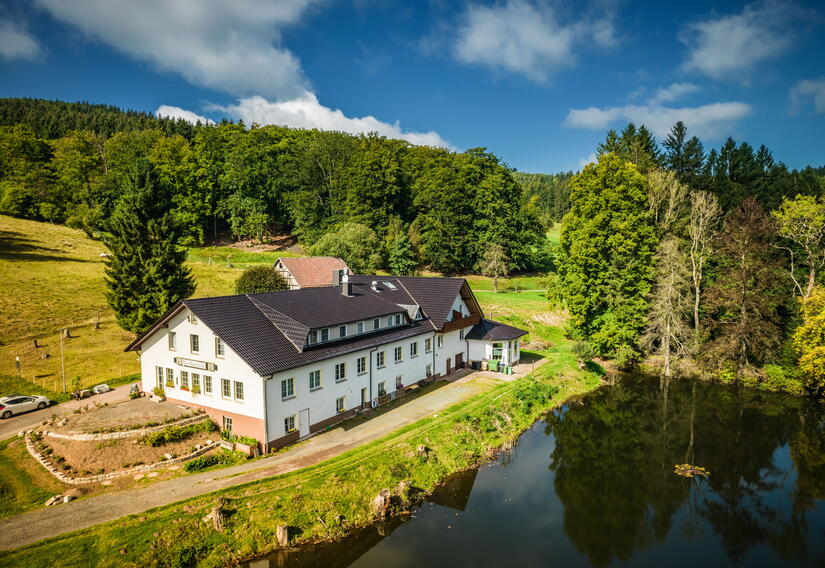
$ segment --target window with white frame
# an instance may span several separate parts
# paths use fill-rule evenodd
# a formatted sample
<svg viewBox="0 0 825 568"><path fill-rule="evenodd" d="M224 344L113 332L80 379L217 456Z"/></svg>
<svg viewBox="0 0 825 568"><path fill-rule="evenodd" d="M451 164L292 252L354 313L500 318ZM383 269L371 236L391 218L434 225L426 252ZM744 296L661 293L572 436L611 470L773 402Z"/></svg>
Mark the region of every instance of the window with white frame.
<svg viewBox="0 0 825 568"><path fill-rule="evenodd" d="M379 329L380 327L380 318L375 318L373 321L373 329Z"/></svg>
<svg viewBox="0 0 825 568"><path fill-rule="evenodd" d="M189 387L189 376L188 372L184 371L180 371L180 387L183 389L188 389Z"/></svg>
<svg viewBox="0 0 825 568"><path fill-rule="evenodd" d="M310 390L316 390L321 388L321 369L309 372L309 386Z"/></svg>
<svg viewBox="0 0 825 568"><path fill-rule="evenodd" d="M221 394L223 398L231 398L231 381L228 379L221 379Z"/></svg>
<svg viewBox="0 0 825 568"><path fill-rule="evenodd" d="M329 328L325 328L321 330L321 341L324 342L329 341Z"/></svg>
<svg viewBox="0 0 825 568"><path fill-rule="evenodd" d="M412 341L410 345L410 357L412 358L417 356L418 354L418 344L416 341Z"/></svg>
<svg viewBox="0 0 825 568"><path fill-rule="evenodd" d="M464 340L464 334L465 330L464 329L460 329L459 332L459 340Z"/></svg>
<svg viewBox="0 0 825 568"><path fill-rule="evenodd" d="M437 338L437 346L438 348L442 348L443 346L443 337L442 335L438 335Z"/></svg>
<svg viewBox="0 0 825 568"><path fill-rule="evenodd" d="M318 334L317 330L313 330L309 333L308 340L308 344L313 344L318 342Z"/></svg>
<svg viewBox="0 0 825 568"><path fill-rule="evenodd" d="M356 326L357 329L357 333L360 334L364 332L364 322L358 322Z"/></svg>
<svg viewBox="0 0 825 568"><path fill-rule="evenodd" d="M242 382L238 381L234 381L234 396L235 400L240 401L244 401L244 386Z"/></svg>
<svg viewBox="0 0 825 568"><path fill-rule="evenodd" d="M425 353L430 353L432 349L432 342L431 338L425 338L424 343L424 349Z"/></svg>
<svg viewBox="0 0 825 568"><path fill-rule="evenodd" d="M225 355L225 349L223 341L220 337L215 337L215 356L222 359Z"/></svg>
<svg viewBox="0 0 825 568"><path fill-rule="evenodd" d="M398 363L402 361L402 348L403 347L399 346L394 348L394 363Z"/></svg>
<svg viewBox="0 0 825 568"><path fill-rule="evenodd" d="M170 368L166 368L166 386L173 387L174 387L174 370Z"/></svg>
<svg viewBox="0 0 825 568"><path fill-rule="evenodd" d="M343 412L345 409L345 397L340 397L336 399L336 412L339 413Z"/></svg>
<svg viewBox="0 0 825 568"><path fill-rule="evenodd" d="M223 416L223 430L225 430L231 432L233 428L233 420L232 418L227 416Z"/></svg>
<svg viewBox="0 0 825 568"><path fill-rule="evenodd" d="M335 381L340 382L346 379L346 363L339 363L335 365Z"/></svg>
<svg viewBox="0 0 825 568"><path fill-rule="evenodd" d="M296 430L295 422L296 424L295 415L284 418L284 425L285 433L290 433Z"/></svg>
<svg viewBox="0 0 825 568"><path fill-rule="evenodd" d="M190 334L190 352L194 354L199 354L199 336L195 334Z"/></svg>
<svg viewBox="0 0 825 568"><path fill-rule="evenodd" d="M171 350L176 350L176 332L172 331L171 331L169 332L168 333L168 348Z"/></svg>
<svg viewBox="0 0 825 568"><path fill-rule="evenodd" d="M377 392L379 397L382 396L386 395L386 390L385 381L379 381L377 387Z"/></svg>
<svg viewBox="0 0 825 568"><path fill-rule="evenodd" d="M401 375L396 376L395 385L396 390L403 388L403 376Z"/></svg>
<svg viewBox="0 0 825 568"><path fill-rule="evenodd" d="M188 317L188 322L189 320L190 324L197 325L198 323L198 319L194 314L190 314Z"/></svg>
<svg viewBox="0 0 825 568"><path fill-rule="evenodd" d="M191 377L192 383L192 393L199 393L201 390L201 384L200 375L196 373L192 373Z"/></svg>
<svg viewBox="0 0 825 568"><path fill-rule="evenodd" d="M339 338L343 338L347 336L347 327L346 325L342 325L340 326L339 327Z"/></svg>
<svg viewBox="0 0 825 568"><path fill-rule="evenodd" d="M209 394L211 395L213 393L212 378L211 376L204 375L203 378L203 390L205 394Z"/></svg>
<svg viewBox="0 0 825 568"><path fill-rule="evenodd" d="M281 381L281 393L282 399L286 399L290 398L294 396L294 378L288 378Z"/></svg>
<svg viewBox="0 0 825 568"><path fill-rule="evenodd" d="M376 364L377 368L383 368L385 365L385 354L384 350L376 353Z"/></svg>
<svg viewBox="0 0 825 568"><path fill-rule="evenodd" d="M367 373L366 372L366 357L359 357L357 360L357 372L359 375Z"/></svg>
<svg viewBox="0 0 825 568"><path fill-rule="evenodd" d="M396 314L394 317L394 321L395 325L401 325L402 321L402 315L400 314Z"/></svg>
<svg viewBox="0 0 825 568"><path fill-rule="evenodd" d="M164 375L164 371L162 367L158 366L156 368L156 386L159 387L163 386Z"/></svg>
<svg viewBox="0 0 825 568"><path fill-rule="evenodd" d="M394 319L392 315L391 315L387 317L387 326L391 326L393 325L393 321Z"/></svg>

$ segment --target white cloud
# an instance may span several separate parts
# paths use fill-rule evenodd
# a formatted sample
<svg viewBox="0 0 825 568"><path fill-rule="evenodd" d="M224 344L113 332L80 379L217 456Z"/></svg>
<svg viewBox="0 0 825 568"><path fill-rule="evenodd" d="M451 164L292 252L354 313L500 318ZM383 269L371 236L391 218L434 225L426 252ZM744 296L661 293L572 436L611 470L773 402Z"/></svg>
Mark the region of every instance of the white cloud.
<svg viewBox="0 0 825 568"><path fill-rule="evenodd" d="M39 56L41 52L40 46L36 39L31 36L26 29L19 24L8 19L0 17L0 57L7 59L19 59L30 60Z"/></svg>
<svg viewBox="0 0 825 568"><path fill-rule="evenodd" d="M671 102L682 98L687 95L697 92L702 89L699 86L691 83L672 83L671 85L659 89L648 101L649 104L658 105L662 103Z"/></svg>
<svg viewBox="0 0 825 568"><path fill-rule="evenodd" d="M593 22L583 20L565 25L559 22L552 7L545 3L534 4L524 0L507 0L506 4L491 6L472 5L468 8L454 47L454 55L461 63L482 65L521 74L536 82L546 82L557 70L574 65L576 61L574 50L578 43L595 43L602 46L610 46L616 42L612 20L607 17Z"/></svg>
<svg viewBox="0 0 825 568"><path fill-rule="evenodd" d="M374 132L387 137L406 140L414 144L452 148L437 132L414 132L404 131L399 122L389 123L381 121L372 116L358 117L348 117L340 110L330 108L320 104L315 94L307 91L303 95L289 100L279 101L270 101L260 96L256 96L240 99L237 104L224 106L212 105L210 110L220 110L235 119L241 119L248 125L255 123L262 125L274 124L302 128L339 131L355 134Z"/></svg>
<svg viewBox="0 0 825 568"><path fill-rule="evenodd" d="M200 122L203 124L214 124L214 121L208 118L190 111L175 106L165 105L161 105L155 112L154 114L159 117L163 117L175 119L182 119L194 124Z"/></svg>
<svg viewBox="0 0 825 568"><path fill-rule="evenodd" d="M56 18L77 27L91 37L98 39L133 57L153 63L163 70L179 73L191 83L216 89L240 96L256 94L272 97L292 97L302 93L307 83L297 58L280 44L282 28L297 23L313 0L288 0L276 2L264 2L256 0L207 1L195 0L143 0L137 3L130 0L37 0L38 4Z"/></svg>
<svg viewBox="0 0 825 568"><path fill-rule="evenodd" d="M812 97L815 113L825 113L825 77L819 77L821 78L798 81L790 90L792 112L797 112L803 104L803 98Z"/></svg>
<svg viewBox="0 0 825 568"><path fill-rule="evenodd" d="M685 70L696 71L716 79L746 79L758 64L780 56L792 47L793 30L787 23L800 17L801 12L795 5L777 0L767 0L748 5L740 13L712 18L688 24L681 34L680 40L687 45L689 52L682 66Z"/></svg>
<svg viewBox="0 0 825 568"><path fill-rule="evenodd" d="M591 163L597 163L598 159L594 151L588 157L580 159L578 164L580 169L584 168L587 165Z"/></svg>
<svg viewBox="0 0 825 568"><path fill-rule="evenodd" d="M571 109L563 122L564 127L603 130L618 122L633 122L638 125L645 124L658 138L663 138L674 124L681 119L697 136L712 139L721 137L729 133L735 122L749 115L751 111L750 105L740 102L720 102L693 107L671 108L656 104L634 105L604 108L591 107L584 109Z"/></svg>

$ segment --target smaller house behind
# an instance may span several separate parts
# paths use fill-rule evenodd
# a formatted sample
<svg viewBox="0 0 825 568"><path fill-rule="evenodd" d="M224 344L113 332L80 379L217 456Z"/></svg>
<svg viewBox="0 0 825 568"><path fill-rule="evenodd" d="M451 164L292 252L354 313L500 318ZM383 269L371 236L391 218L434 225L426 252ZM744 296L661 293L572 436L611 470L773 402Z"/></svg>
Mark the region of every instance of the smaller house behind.
<svg viewBox="0 0 825 568"><path fill-rule="evenodd" d="M353 274L343 259L336 257L317 256L313 257L289 257L279 258L273 268L284 277L288 284L290 290L326 286L330 285L329 276L332 271L344 270L348 274Z"/></svg>

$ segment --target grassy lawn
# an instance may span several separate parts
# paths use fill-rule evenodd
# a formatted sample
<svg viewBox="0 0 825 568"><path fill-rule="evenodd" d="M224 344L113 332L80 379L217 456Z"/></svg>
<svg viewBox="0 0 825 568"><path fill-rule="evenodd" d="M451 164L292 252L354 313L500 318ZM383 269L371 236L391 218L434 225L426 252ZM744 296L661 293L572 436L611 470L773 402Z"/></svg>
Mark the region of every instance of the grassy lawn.
<svg viewBox="0 0 825 568"><path fill-rule="evenodd" d="M60 493L64 490L65 486L51 475L28 455L23 439L16 437L0 442L0 519L40 507L50 497Z"/></svg>
<svg viewBox="0 0 825 568"><path fill-rule="evenodd" d="M0 314L0 374L16 375L15 358L20 356L23 377L38 388L63 393L59 332L61 327L71 327L73 337L63 341L66 384L70 389L76 376L84 387L132 376L140 370L135 353L124 353L123 349L134 336L118 327L104 297L103 264L100 254L106 251L103 244L86 238L81 231L57 225L0 216ZM190 248L188 264L197 283L195 297L233 294L234 282L243 269L252 264L272 264L278 257L295 255L288 252L253 252L227 247ZM468 280L488 313L509 323L530 323L531 312L547 312L546 302L535 292L492 294L492 279L468 274ZM502 288L544 289L543 275L513 277L500 283ZM39 348L33 346L32 339L38 339Z"/></svg>
<svg viewBox="0 0 825 568"><path fill-rule="evenodd" d="M217 494L207 495L66 535L13 551L0 553L0 565L33 567L42 566L224 566L270 552L277 547L276 526L282 523L289 525L294 543L340 538L353 529L373 522L369 503L382 487L391 489L404 502L414 501L432 490L449 474L488 460L493 449L513 439L549 409L573 395L591 390L598 385L597 377L570 369L561 376L545 365L529 377L499 385L445 411L404 428L384 438L313 467L240 486L219 493L226 499L227 518L222 533L200 520L215 505ZM428 456L422 459L415 451L420 444L429 448Z"/></svg>

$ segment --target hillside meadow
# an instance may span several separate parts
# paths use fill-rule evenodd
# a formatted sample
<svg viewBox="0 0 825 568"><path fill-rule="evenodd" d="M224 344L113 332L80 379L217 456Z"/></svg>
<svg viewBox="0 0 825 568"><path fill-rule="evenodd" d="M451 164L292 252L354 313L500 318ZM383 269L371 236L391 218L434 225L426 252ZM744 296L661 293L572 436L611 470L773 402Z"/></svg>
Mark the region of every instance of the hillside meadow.
<svg viewBox="0 0 825 568"><path fill-rule="evenodd" d="M66 386L70 391L78 378L82 387L131 378L140 370L135 353L124 353L123 349L135 335L119 328L105 298L103 243L85 237L82 231L59 225L0 216L0 329L0 375L16 375L15 358L20 357L22 378L46 390L59 393L64 390L60 366L60 328L69 327L72 337L63 340ZM542 334L556 331L541 329L549 307L541 292L545 285L543 276L520 276L500 281L501 293L493 293L491 279L467 274L467 279L476 291L485 313ZM246 268L258 264L273 264L280 256L295 256L289 252L254 252L227 246L190 248L188 262L196 282L196 296L232 294L236 277ZM21 384L0 380L0 392L21 390Z"/></svg>

